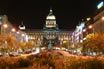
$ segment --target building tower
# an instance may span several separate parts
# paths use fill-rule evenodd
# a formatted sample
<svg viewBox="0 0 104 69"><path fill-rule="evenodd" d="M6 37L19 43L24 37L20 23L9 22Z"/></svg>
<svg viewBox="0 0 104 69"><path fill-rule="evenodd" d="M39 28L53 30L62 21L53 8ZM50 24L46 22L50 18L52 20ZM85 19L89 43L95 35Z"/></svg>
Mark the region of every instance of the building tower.
<svg viewBox="0 0 104 69"><path fill-rule="evenodd" d="M46 18L46 22L45 27L49 29L50 27L50 29L55 28L56 28L56 18L53 14L53 10L51 9L50 8L50 12Z"/></svg>
<svg viewBox="0 0 104 69"><path fill-rule="evenodd" d="M49 30L47 31L51 30L54 31L52 30L57 31L59 30L57 23L56 25L56 18L54 14L53 15L53 11L52 8L51 8L47 17L46 18L46 22L44 27L43 30Z"/></svg>
<svg viewBox="0 0 104 69"><path fill-rule="evenodd" d="M56 23L56 18L54 14L53 13L52 7L49 11L49 13L47 17L46 18L46 22L43 28L43 34L44 32L43 39L43 43L45 46L49 46L48 45L50 42L51 40L52 46L53 46L57 45L58 37L57 35L59 31L58 25Z"/></svg>

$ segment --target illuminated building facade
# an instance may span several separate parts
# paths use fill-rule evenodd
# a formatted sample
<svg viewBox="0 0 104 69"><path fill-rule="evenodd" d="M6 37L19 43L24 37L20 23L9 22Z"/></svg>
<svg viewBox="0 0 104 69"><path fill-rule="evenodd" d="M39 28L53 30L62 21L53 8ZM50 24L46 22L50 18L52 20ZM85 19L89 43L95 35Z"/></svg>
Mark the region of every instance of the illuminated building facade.
<svg viewBox="0 0 104 69"><path fill-rule="evenodd" d="M84 22L83 22L77 26L76 27L75 32L74 30L73 40L73 44L75 41L76 44L84 42L82 41L85 40L86 40L86 36L91 33L104 33L104 1L102 1L97 5L97 9L94 15L89 17L89 18L84 19ZM84 39L82 39L82 38L83 38Z"/></svg>
<svg viewBox="0 0 104 69"><path fill-rule="evenodd" d="M84 19L82 22L81 21L77 27L76 25L76 28L72 35L73 39L73 43L78 44L79 44L83 42L84 35L84 31L86 31L86 29L84 29L85 23Z"/></svg>
<svg viewBox="0 0 104 69"><path fill-rule="evenodd" d="M8 17L5 15L0 15L0 35L5 35L5 36L12 35L19 41L20 40L25 40L25 36L26 35L22 36L23 33L24 35L25 33L13 27L13 25L8 21ZM0 37L1 38L3 36Z"/></svg>
<svg viewBox="0 0 104 69"><path fill-rule="evenodd" d="M7 34L7 32L4 27L3 24L4 24L8 23L8 19L6 15L1 15L0 18L0 33L1 35L5 33ZM7 25L4 26L7 27Z"/></svg>
<svg viewBox="0 0 104 69"><path fill-rule="evenodd" d="M71 31L64 30L60 30L58 26L58 24L56 24L56 18L54 14L53 16L53 11L51 8L50 11L47 17L46 18L46 23L44 24L43 29L37 30L32 30L26 29L25 31L27 34L29 38L29 40L32 40L36 42L36 45L43 46L48 46L50 39L51 41L52 46L61 46L63 43L63 41L67 41L70 42L71 41L71 37L72 33Z"/></svg>
<svg viewBox="0 0 104 69"><path fill-rule="evenodd" d="M86 29L86 35L84 36L85 38L87 34L94 33L104 33L104 1L102 1L97 5L97 9L94 15L94 16L89 17L92 19L86 21L85 27ZM88 27L91 26L91 28Z"/></svg>
<svg viewBox="0 0 104 69"><path fill-rule="evenodd" d="M92 28L94 33L97 32L104 32L104 1L103 1L99 3L97 7L98 8L94 17L93 18L93 22L95 23L92 24L93 28Z"/></svg>
<svg viewBox="0 0 104 69"><path fill-rule="evenodd" d="M48 46L50 39L53 46L60 44L58 42L58 34L60 30L59 29L57 24L56 23L56 18L53 14L52 8L51 10L50 8L50 12L46 18L46 22L43 28L43 45L45 45L46 46L47 44Z"/></svg>

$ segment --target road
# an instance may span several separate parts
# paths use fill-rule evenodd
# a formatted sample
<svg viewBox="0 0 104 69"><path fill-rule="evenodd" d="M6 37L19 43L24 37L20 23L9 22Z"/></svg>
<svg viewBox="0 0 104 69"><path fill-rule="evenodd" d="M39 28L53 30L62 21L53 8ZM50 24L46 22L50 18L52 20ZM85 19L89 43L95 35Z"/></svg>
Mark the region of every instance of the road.
<svg viewBox="0 0 104 69"><path fill-rule="evenodd" d="M56 51L58 52L64 56L71 57L81 58L86 59L92 59L96 58L100 60L104 60L104 57L99 57L87 56L80 56L71 54L65 51Z"/></svg>
<svg viewBox="0 0 104 69"><path fill-rule="evenodd" d="M93 57L93 56L80 56L80 55L74 55L69 53L69 52L66 52L66 51L57 51L57 50L50 52L50 53L57 53L63 56L66 56L66 57L76 57L76 58L83 58L83 59L93 59L96 58L96 57ZM35 53L29 53L29 54L22 54L21 57L26 57L31 55L35 55ZM99 60L104 60L104 57L97 57L97 59L99 59ZM49 52L48 52L49 53Z"/></svg>

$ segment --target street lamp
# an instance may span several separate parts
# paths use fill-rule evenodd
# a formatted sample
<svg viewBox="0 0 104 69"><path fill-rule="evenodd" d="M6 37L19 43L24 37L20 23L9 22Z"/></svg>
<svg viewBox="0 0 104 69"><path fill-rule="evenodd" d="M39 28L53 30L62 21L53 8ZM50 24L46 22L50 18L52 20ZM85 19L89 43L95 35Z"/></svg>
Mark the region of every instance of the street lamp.
<svg viewBox="0 0 104 69"><path fill-rule="evenodd" d="M89 25L88 28L91 29L92 29L92 33L94 33L94 27L91 25Z"/></svg>
<svg viewBox="0 0 104 69"><path fill-rule="evenodd" d="M26 35L24 34L20 35L23 37Z"/></svg>
<svg viewBox="0 0 104 69"><path fill-rule="evenodd" d="M16 31L14 27L12 30L12 32L15 32Z"/></svg>
<svg viewBox="0 0 104 69"><path fill-rule="evenodd" d="M5 24L3 24L4 30L4 34L6 34L6 39L8 38L7 37L6 28L8 28L8 26L5 22ZM5 44L4 49L7 48L7 40L6 40L5 39Z"/></svg>
<svg viewBox="0 0 104 69"><path fill-rule="evenodd" d="M6 28L9 26L6 24L4 24L3 27Z"/></svg>
<svg viewBox="0 0 104 69"><path fill-rule="evenodd" d="M3 24L4 30L4 35L6 33L7 34L6 28L7 30L8 26L5 22L5 24Z"/></svg>
<svg viewBox="0 0 104 69"><path fill-rule="evenodd" d="M104 16L100 19L102 19L103 22L104 20Z"/></svg>
<svg viewBox="0 0 104 69"><path fill-rule="evenodd" d="M88 28L91 29L92 29L92 25L89 25Z"/></svg>
<svg viewBox="0 0 104 69"><path fill-rule="evenodd" d="M19 34L21 32L18 31L15 33Z"/></svg>

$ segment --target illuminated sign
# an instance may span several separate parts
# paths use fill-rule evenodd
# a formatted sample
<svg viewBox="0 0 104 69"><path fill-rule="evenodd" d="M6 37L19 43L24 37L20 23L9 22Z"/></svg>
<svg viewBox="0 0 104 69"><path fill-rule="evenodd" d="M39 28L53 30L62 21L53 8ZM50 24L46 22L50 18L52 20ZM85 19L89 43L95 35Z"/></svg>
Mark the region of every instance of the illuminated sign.
<svg viewBox="0 0 104 69"><path fill-rule="evenodd" d="M97 9L101 9L99 8L103 7L104 3L103 1L101 2L97 5Z"/></svg>

